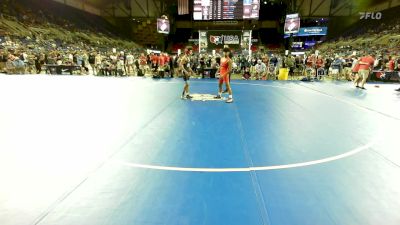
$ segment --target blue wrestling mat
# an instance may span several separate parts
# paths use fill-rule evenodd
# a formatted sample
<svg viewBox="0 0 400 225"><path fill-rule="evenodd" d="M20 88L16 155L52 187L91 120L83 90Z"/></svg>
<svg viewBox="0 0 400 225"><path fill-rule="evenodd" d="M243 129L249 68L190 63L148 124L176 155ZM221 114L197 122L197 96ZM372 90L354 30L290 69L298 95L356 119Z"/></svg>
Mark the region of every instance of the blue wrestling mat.
<svg viewBox="0 0 400 225"><path fill-rule="evenodd" d="M230 104L212 99L217 92L217 80L191 80L191 92L196 97L193 101L179 99L184 84L180 79L162 80L131 78L127 79L39 75L41 76L0 76L0 177L0 225L7 225L258 225L400 225L400 153L399 148L400 94L393 92L397 85L366 85L367 91L356 89L349 83L318 82L232 81L234 103Z"/></svg>

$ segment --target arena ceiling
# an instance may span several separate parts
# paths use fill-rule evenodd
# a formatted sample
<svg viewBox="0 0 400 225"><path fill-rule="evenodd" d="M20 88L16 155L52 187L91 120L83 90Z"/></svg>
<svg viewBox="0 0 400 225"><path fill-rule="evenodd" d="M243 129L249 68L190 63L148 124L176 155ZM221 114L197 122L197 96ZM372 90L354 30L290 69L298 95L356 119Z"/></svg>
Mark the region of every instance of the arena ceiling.
<svg viewBox="0 0 400 225"><path fill-rule="evenodd" d="M63 4L68 5L93 14L111 17L124 17L141 18L158 17L164 12L167 5L178 1L176 0L52 0Z"/></svg>
<svg viewBox="0 0 400 225"><path fill-rule="evenodd" d="M159 17L165 10L166 4L178 1L176 0L85 0L87 4L89 4L97 8L101 9L103 16L124 17L140 18L153 17Z"/></svg>
<svg viewBox="0 0 400 225"><path fill-rule="evenodd" d="M294 6L294 12L299 12L302 17L330 17L349 16L357 14L360 12L370 11L374 12L383 10L398 6L400 5L400 0L388 0L384 1L380 0L292 0Z"/></svg>
<svg viewBox="0 0 400 225"><path fill-rule="evenodd" d="M266 2L279 2L284 1L291 5L290 12L299 12L302 17L326 17L347 16L357 14L363 11L380 11L400 5L400 0L317 0L261 0L261 3ZM158 17L164 13L169 4L177 3L177 0L53 0L65 4L99 15L110 17L151 18Z"/></svg>
<svg viewBox="0 0 400 225"><path fill-rule="evenodd" d="M106 0L86 0L87 3L100 8L101 7L109 5L112 1Z"/></svg>

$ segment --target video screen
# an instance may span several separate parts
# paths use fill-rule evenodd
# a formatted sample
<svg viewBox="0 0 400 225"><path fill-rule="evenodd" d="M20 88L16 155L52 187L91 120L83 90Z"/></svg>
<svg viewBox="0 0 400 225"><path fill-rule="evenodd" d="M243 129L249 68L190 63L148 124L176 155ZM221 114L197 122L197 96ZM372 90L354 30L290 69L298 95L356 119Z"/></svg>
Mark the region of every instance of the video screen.
<svg viewBox="0 0 400 225"><path fill-rule="evenodd" d="M163 19L157 19L157 29L158 33L169 34L170 30L170 24L169 20Z"/></svg>
<svg viewBox="0 0 400 225"><path fill-rule="evenodd" d="M298 33L300 28L300 18L298 14L288 14L286 17L284 28L284 33L287 34L291 34Z"/></svg>
<svg viewBox="0 0 400 225"><path fill-rule="evenodd" d="M259 0L194 0L194 4L193 17L194 20L232 20L255 19L259 19L259 14L260 4Z"/></svg>

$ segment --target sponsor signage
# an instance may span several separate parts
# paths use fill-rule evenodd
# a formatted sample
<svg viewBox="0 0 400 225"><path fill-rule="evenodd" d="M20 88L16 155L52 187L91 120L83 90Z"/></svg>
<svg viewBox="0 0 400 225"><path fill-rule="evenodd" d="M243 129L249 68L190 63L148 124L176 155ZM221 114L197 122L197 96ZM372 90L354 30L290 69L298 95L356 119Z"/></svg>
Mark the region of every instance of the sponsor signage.
<svg viewBox="0 0 400 225"><path fill-rule="evenodd" d="M210 35L209 39L210 43L217 45L238 45L240 44L240 40L238 35L219 35L221 36Z"/></svg>
<svg viewBox="0 0 400 225"><path fill-rule="evenodd" d="M299 33L298 32L297 36L308 36L319 35L323 35L321 36L327 35L327 27L303 27L305 28L300 28Z"/></svg>
<svg viewBox="0 0 400 225"><path fill-rule="evenodd" d="M223 48L225 44L226 45L229 45L230 48L240 48L241 42L242 32L240 31L209 31L207 34L208 38L207 39L208 43L207 47L209 48L207 49Z"/></svg>
<svg viewBox="0 0 400 225"><path fill-rule="evenodd" d="M380 20L382 17L382 13L380 12L361 12L359 13L360 15L360 20L365 19L369 19Z"/></svg>
<svg viewBox="0 0 400 225"><path fill-rule="evenodd" d="M230 30L232 31L224 30L217 30L205 31L199 30L199 52L210 52L217 49L217 52L227 46L232 49L244 52L246 51L249 52L251 46L252 40L251 36L252 32L249 30ZM258 39L253 39L253 41L258 42Z"/></svg>
<svg viewBox="0 0 400 225"><path fill-rule="evenodd" d="M327 35L327 31L329 29L326 27L302 27L304 28L300 28L298 33L297 34L293 34L293 36L323 36ZM285 38L290 37L286 33Z"/></svg>
<svg viewBox="0 0 400 225"><path fill-rule="evenodd" d="M314 41L306 41L304 44L305 47L308 48L314 47L313 46L317 43Z"/></svg>
<svg viewBox="0 0 400 225"><path fill-rule="evenodd" d="M302 48L303 46L303 42L293 42L292 44L292 48Z"/></svg>

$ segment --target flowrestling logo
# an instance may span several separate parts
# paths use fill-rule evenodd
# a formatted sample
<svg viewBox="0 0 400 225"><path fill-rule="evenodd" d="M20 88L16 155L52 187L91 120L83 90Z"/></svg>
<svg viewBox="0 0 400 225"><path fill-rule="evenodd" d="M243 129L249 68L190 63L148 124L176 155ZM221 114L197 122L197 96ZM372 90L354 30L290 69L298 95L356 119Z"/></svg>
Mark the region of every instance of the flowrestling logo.
<svg viewBox="0 0 400 225"><path fill-rule="evenodd" d="M228 44L235 45L239 45L240 43L240 39L238 35L221 35L217 36L213 35L210 35L210 43L217 45L223 44L230 45Z"/></svg>
<svg viewBox="0 0 400 225"><path fill-rule="evenodd" d="M382 17L382 13L380 12L362 12L358 13L360 14L360 19L371 19L380 20Z"/></svg>

